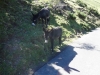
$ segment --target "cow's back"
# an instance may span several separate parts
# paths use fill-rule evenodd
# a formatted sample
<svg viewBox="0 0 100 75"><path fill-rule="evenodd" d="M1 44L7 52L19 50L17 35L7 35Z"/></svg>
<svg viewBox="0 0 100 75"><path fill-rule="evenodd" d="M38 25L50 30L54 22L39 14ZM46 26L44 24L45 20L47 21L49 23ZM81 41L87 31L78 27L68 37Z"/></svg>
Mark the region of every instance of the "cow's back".
<svg viewBox="0 0 100 75"><path fill-rule="evenodd" d="M50 15L50 11L46 8L45 8L41 9L41 11L39 13L40 18L48 18Z"/></svg>
<svg viewBox="0 0 100 75"><path fill-rule="evenodd" d="M62 36L62 28L58 27L54 27L56 28L53 28L51 34L52 38L58 38Z"/></svg>

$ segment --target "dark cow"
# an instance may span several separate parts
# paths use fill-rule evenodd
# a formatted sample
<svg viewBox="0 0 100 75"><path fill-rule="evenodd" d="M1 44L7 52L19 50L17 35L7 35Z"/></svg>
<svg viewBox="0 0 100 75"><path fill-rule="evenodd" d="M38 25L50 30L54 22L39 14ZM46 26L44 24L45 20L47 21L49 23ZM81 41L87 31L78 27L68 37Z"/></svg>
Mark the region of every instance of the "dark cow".
<svg viewBox="0 0 100 75"><path fill-rule="evenodd" d="M48 43L49 38L51 43L51 49L53 53L53 51L54 39L57 39L58 37L59 41L59 45L61 45L61 41L62 33L62 28L60 27L57 27L53 28L50 30L48 30L44 28L43 29L44 33L45 43Z"/></svg>
<svg viewBox="0 0 100 75"><path fill-rule="evenodd" d="M43 22L45 22L46 28L50 18L50 10L49 12L48 8L42 8L38 13L34 15L32 12L33 17L32 20L32 25L34 25L38 23L36 22L40 19L42 19L42 23L43 25L44 23Z"/></svg>

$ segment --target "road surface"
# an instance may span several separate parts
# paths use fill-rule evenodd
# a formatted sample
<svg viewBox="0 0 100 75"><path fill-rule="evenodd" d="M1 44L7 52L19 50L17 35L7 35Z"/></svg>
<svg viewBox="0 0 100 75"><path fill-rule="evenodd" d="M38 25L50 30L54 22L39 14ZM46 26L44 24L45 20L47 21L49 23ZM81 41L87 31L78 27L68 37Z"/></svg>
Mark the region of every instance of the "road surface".
<svg viewBox="0 0 100 75"><path fill-rule="evenodd" d="M34 73L34 75L100 75L100 28L98 28L96 29L91 32L88 32L90 33L84 35L80 38L76 40L72 43L62 52L57 56L50 61L45 65Z"/></svg>

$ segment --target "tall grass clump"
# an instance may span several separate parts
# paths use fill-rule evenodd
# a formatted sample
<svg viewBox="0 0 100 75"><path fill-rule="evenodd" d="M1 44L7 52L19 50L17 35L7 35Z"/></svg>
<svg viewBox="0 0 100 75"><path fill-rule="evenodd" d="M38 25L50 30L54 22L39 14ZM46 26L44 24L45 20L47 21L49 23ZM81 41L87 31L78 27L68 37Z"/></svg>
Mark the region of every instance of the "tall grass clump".
<svg viewBox="0 0 100 75"><path fill-rule="evenodd" d="M83 31L87 32L85 31L90 31L91 30L91 26L88 24L84 22L82 23L80 23L82 31L85 32Z"/></svg>
<svg viewBox="0 0 100 75"><path fill-rule="evenodd" d="M84 21L87 15L86 14L82 12L78 12L78 14L79 18L83 19Z"/></svg>
<svg viewBox="0 0 100 75"><path fill-rule="evenodd" d="M87 7L87 5L81 1L79 0L77 0L78 5L82 7Z"/></svg>
<svg viewBox="0 0 100 75"><path fill-rule="evenodd" d="M68 16L68 19L75 20L76 19L76 15L75 14L70 12Z"/></svg>
<svg viewBox="0 0 100 75"><path fill-rule="evenodd" d="M91 14L91 13L95 15L96 16L100 16L99 12L94 8L89 8L89 14Z"/></svg>

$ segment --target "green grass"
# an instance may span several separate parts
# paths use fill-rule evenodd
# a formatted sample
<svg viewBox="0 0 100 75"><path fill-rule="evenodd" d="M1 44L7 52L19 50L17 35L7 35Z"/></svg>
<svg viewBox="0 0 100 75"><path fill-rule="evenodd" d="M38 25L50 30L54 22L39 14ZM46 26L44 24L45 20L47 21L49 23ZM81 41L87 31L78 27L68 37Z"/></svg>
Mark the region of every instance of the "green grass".
<svg viewBox="0 0 100 75"><path fill-rule="evenodd" d="M87 7L86 3L84 3L80 0L77 0L77 2L79 5L79 6L83 7Z"/></svg>
<svg viewBox="0 0 100 75"><path fill-rule="evenodd" d="M80 0L82 1L88 5L89 7L93 7L97 9L99 12L100 14L100 7L99 9L100 4L100 0L86 0L88 1Z"/></svg>
<svg viewBox="0 0 100 75"><path fill-rule="evenodd" d="M0 56L0 57L2 61L0 65L0 74L5 75L18 75L19 73L22 75L24 75L28 73L29 68L32 68L33 70L47 62L47 61L58 53L59 53L60 49L64 48L70 41L71 43L71 38L74 38L76 34L77 33L89 31L92 29L96 28L97 26L93 20L94 20L94 17L90 19L91 21L91 22L86 18L88 17L87 15L85 20L80 19L76 10L74 13L72 13L71 12L67 15L68 10L64 10L65 14L64 12L63 15L61 15L55 12L52 12L53 8L51 6L56 4L60 1L54 1L56 2L52 3L53 0L47 1L49 0L44 0L43 4L41 1L43 0L39 0L39 1L35 3L33 0L14 0L6 1L0 1L1 6L0 15L0 36L0 40L1 44L0 45L0 49L2 49ZM58 45L58 41L57 39L55 40L54 49L54 54L51 54L50 47L50 41L48 44L44 44L44 36L42 28L42 25L38 24L39 25L33 26L30 24L32 23L31 20L32 16L31 11L34 13L37 13L42 7L46 6L47 4L51 11L50 19L50 23L49 27L54 27L58 26L62 27L63 31L62 42L61 46ZM70 19L67 17L70 16ZM45 51L44 49L45 47Z"/></svg>

